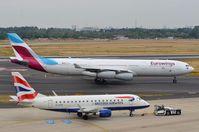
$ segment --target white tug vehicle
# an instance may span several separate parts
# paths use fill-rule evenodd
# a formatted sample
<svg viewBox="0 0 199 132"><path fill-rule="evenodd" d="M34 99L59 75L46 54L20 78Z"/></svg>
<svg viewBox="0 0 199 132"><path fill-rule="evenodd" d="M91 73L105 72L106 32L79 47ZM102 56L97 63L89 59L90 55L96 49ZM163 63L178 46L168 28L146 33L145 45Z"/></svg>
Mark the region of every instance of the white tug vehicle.
<svg viewBox="0 0 199 132"><path fill-rule="evenodd" d="M162 116L177 115L181 115L181 109L178 109L170 107L166 107L163 105L160 106L158 105L153 106L155 107L154 111L154 115L158 116Z"/></svg>

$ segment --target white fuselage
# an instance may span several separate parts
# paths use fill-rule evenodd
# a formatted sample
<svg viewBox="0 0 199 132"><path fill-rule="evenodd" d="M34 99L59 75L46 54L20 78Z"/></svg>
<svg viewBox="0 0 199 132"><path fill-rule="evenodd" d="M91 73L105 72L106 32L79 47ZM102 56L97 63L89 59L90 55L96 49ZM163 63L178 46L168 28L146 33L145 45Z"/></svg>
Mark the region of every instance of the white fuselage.
<svg viewBox="0 0 199 132"><path fill-rule="evenodd" d="M43 97L37 98L33 101L32 106L38 108L48 110L64 112L77 112L81 109L79 108L96 109L101 109L120 110L132 110L145 108L149 107L149 103L139 97L135 95L129 94L117 94L113 95L96 95L76 96L53 96Z"/></svg>
<svg viewBox="0 0 199 132"><path fill-rule="evenodd" d="M171 60L137 60L117 59L102 59L72 58L52 58L58 62L58 64L54 65L45 65L44 67L47 72L52 73L68 75L82 75L86 74L84 69L79 69L74 66L74 64L77 64L82 67L92 67L102 69L107 69L128 70L132 72L134 77L135 76L174 76L189 73L193 71L193 69L191 66L184 62Z"/></svg>

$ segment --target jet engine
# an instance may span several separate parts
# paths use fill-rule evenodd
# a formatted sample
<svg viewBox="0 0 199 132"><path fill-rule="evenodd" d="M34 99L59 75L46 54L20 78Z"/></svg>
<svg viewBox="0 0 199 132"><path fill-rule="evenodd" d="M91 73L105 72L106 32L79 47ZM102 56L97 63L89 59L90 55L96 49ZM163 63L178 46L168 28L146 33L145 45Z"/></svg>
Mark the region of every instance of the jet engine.
<svg viewBox="0 0 199 132"><path fill-rule="evenodd" d="M99 117L111 117L112 113L111 110L107 109L103 109L99 111Z"/></svg>
<svg viewBox="0 0 199 132"><path fill-rule="evenodd" d="M115 78L117 79L124 80L132 80L133 78L133 73L120 73L116 74Z"/></svg>
<svg viewBox="0 0 199 132"><path fill-rule="evenodd" d="M101 71L103 72L99 72L97 75L97 77L105 79L114 79L116 74L114 71Z"/></svg>
<svg viewBox="0 0 199 132"><path fill-rule="evenodd" d="M115 74L117 73L114 71L103 71L98 73L97 74L98 79L99 78L108 79L112 79L127 80L132 80L133 78L133 73L125 72Z"/></svg>

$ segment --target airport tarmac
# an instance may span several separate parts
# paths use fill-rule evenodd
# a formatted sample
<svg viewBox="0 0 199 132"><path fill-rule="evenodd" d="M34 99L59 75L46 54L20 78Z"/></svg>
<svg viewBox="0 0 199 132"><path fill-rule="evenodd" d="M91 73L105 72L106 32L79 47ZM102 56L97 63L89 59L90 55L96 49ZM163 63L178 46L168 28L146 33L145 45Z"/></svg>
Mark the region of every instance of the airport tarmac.
<svg viewBox="0 0 199 132"><path fill-rule="evenodd" d="M151 107L146 109L135 112L133 117L129 117L129 111L117 111L113 112L112 117L106 118L90 117L89 120L83 120L75 115L77 114L71 114L52 112L41 110L34 108L22 108L4 109L0 109L0 130L3 132L8 132L12 131L19 132L25 132L28 130L29 132L42 131L54 132L57 131L62 132L60 131L69 132L73 131L100 132L121 132L119 131L126 132L130 131L143 132L148 131L159 132L157 131L166 132L185 132L189 131L194 132L198 132L199 128L199 115L198 117L199 109L199 98L191 98L187 99L179 99L157 100L153 100L149 101ZM151 113L153 113L153 106L158 103L159 105L163 104L166 106L172 106L176 108L182 108L182 115L178 116L155 116ZM49 124L46 122L50 121L54 121L54 124ZM144 113L144 116L141 115Z"/></svg>
<svg viewBox="0 0 199 132"><path fill-rule="evenodd" d="M182 95L182 97L189 95L188 96L192 97L199 94L199 77L183 76L178 77L178 83L173 85L172 81L173 77L136 77L131 81L116 81L114 80L108 81L108 84L102 85L96 85L93 80L93 78L85 77L76 77L56 75L47 74L33 70L27 68L19 65L13 64L7 61L2 61L1 64L0 69L2 69L0 76L0 94L2 95L11 94L15 94L15 90L14 90L11 76L10 71L22 71L20 72L37 91L48 95L53 93L51 91L53 90L59 94L103 94L118 94L127 93L131 94L140 93L158 93L170 94L168 95L174 94L178 96Z"/></svg>

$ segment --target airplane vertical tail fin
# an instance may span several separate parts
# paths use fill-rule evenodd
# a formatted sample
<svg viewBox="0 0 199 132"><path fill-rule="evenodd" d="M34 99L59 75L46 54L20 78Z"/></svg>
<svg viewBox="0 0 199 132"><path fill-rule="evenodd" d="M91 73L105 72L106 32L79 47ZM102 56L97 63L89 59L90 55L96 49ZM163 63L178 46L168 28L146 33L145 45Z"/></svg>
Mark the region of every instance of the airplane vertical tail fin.
<svg viewBox="0 0 199 132"><path fill-rule="evenodd" d="M42 57L38 56L22 39L15 33L8 33L7 35L10 42L15 55L15 57L11 57L11 62L23 65L25 65L33 69L35 69L41 71L45 71L44 67L42 62L40 61Z"/></svg>
<svg viewBox="0 0 199 132"><path fill-rule="evenodd" d="M32 101L33 100L38 96L38 92L35 91L30 85L23 77L20 73L17 72L13 72L11 73L14 81L14 86L16 91L17 97L19 102L23 102L24 100L28 101Z"/></svg>
<svg viewBox="0 0 199 132"><path fill-rule="evenodd" d="M7 35L12 47L14 52L17 59L27 59L34 58L38 58L38 56L25 42L15 33L8 33Z"/></svg>

